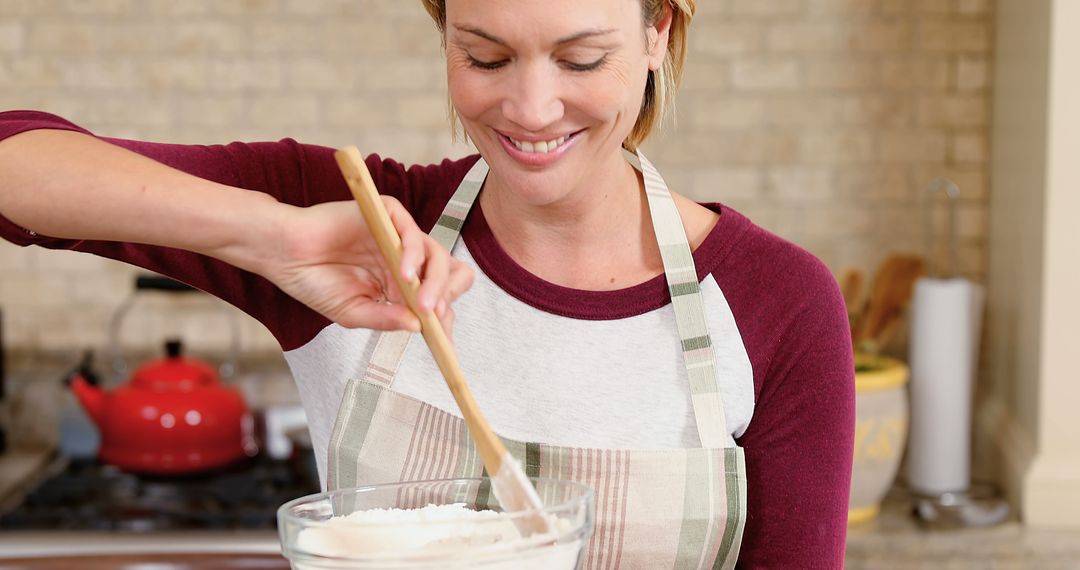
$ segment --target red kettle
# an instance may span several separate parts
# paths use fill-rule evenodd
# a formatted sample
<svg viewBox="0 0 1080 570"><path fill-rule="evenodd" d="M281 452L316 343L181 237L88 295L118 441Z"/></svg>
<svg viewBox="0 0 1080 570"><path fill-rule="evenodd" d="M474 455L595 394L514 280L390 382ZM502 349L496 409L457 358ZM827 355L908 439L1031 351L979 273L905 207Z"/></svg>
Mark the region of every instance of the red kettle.
<svg viewBox="0 0 1080 570"><path fill-rule="evenodd" d="M254 422L239 391L221 384L216 370L206 363L183 356L180 340L170 340L165 343L166 358L145 363L136 370L128 383L108 392L91 383L79 372L73 376L69 386L101 433L100 460L128 471L164 475L199 472L223 466L255 454Z"/></svg>

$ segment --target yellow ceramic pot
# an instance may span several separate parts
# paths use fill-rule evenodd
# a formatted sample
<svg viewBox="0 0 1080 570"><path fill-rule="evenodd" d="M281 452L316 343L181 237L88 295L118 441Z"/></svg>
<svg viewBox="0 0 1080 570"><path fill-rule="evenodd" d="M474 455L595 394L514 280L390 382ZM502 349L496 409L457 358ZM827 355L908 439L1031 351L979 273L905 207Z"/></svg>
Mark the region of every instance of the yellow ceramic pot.
<svg viewBox="0 0 1080 570"><path fill-rule="evenodd" d="M907 439L909 411L906 385L910 371L905 364L893 358L856 353L856 418L854 458L848 520L849 525L873 520L879 514L881 501L894 482Z"/></svg>

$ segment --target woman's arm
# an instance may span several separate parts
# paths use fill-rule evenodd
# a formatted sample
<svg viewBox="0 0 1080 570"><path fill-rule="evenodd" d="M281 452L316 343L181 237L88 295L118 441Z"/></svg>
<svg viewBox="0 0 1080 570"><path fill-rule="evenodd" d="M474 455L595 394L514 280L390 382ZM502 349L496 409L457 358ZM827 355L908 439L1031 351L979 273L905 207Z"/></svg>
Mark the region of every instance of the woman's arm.
<svg viewBox="0 0 1080 570"><path fill-rule="evenodd" d="M820 305L799 313L777 347L749 429L739 441L746 453L748 484L748 518L740 563L743 568L774 568L843 569L853 447L854 417L854 367L845 311L834 286L821 292Z"/></svg>
<svg viewBox="0 0 1080 570"><path fill-rule="evenodd" d="M278 230L285 207L264 193L236 188L192 176L83 133L57 130L34 130L0 141L0 213L31 232L59 238L129 242L172 247L211 256L257 273L268 263L266 248Z"/></svg>
<svg viewBox="0 0 1080 570"><path fill-rule="evenodd" d="M831 569L843 567L854 438L855 407L854 370L846 309L836 281L826 266L809 253L761 229L752 226L737 241L724 264L713 273L729 301L754 370L756 396L753 418L736 442L744 448L747 468L747 518L738 567L752 569L781 568Z"/></svg>
<svg viewBox="0 0 1080 570"><path fill-rule="evenodd" d="M347 326L378 328L417 328L416 319L400 304L377 303L384 291L395 300L396 290L355 205L348 202L327 203L304 208L282 203L264 192L246 190L195 176L81 132L44 129L23 132L0 141L0 214L31 234L76 240L133 243L179 249L201 254L264 277L282 290L332 320ZM420 230L400 205L388 198L388 205L403 241L405 254L400 271L407 275L418 273L424 277L422 299L448 316L447 305L468 286L472 276Z"/></svg>

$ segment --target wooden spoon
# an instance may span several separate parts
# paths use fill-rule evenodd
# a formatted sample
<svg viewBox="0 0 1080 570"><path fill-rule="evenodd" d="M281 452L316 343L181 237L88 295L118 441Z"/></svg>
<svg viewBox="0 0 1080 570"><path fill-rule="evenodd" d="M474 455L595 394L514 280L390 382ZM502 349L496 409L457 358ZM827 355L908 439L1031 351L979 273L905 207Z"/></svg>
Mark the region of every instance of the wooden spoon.
<svg viewBox="0 0 1080 570"><path fill-rule="evenodd" d="M855 327L860 315L861 307L860 307L863 294L863 285L864 275L862 270L853 267L847 269L842 273L839 281L843 298L847 309L850 331L853 341L858 341L857 331Z"/></svg>
<svg viewBox="0 0 1080 570"><path fill-rule="evenodd" d="M876 272L865 306L855 327L855 347L860 350L876 354L882 349L897 327L912 296L915 283L925 272L925 262L921 256L910 254L892 254L886 258Z"/></svg>
<svg viewBox="0 0 1080 570"><path fill-rule="evenodd" d="M386 262L409 307L420 320L422 334L460 410L491 480L493 491L505 512L530 511L535 514L514 519L523 532L547 532L550 524L540 511L543 507L541 499L518 463L495 434L480 411L466 381L453 348L440 322L433 312L419 310L417 294L420 283L418 276L407 282L400 276L401 256L401 242L376 188L360 152L356 147L350 146L336 152L335 157L370 231L373 235Z"/></svg>

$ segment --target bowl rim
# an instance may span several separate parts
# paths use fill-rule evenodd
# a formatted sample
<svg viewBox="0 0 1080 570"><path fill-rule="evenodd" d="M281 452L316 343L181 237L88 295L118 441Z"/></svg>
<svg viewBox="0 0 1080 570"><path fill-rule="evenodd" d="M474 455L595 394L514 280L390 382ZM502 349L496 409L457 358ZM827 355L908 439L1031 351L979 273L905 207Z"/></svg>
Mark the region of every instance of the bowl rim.
<svg viewBox="0 0 1080 570"><path fill-rule="evenodd" d="M290 526L301 529L340 526L324 520L315 520L301 517L291 512L299 505L331 500L335 497L357 495L367 492L420 485L459 484L490 482L490 477L464 477L458 478L434 479L371 484L326 491L295 498L281 505L277 510L278 527L283 556L290 559L348 561L375 561L384 560L380 556L365 555L353 557L329 557L301 549L286 540L286 529ZM587 540L593 531L591 523L595 520L595 491L589 486L574 480L540 477L528 477L532 483L547 482L563 485L578 491L572 498L553 505L546 505L541 509L533 509L511 513L497 519L488 519L493 523L516 519L541 513L552 516L574 511L585 500L587 528L586 535L575 538L581 528L576 526L554 538L545 535L524 537L521 541L514 541L514 547L508 550L505 545L488 549L491 553L519 551L544 544L563 544L575 540ZM381 530L413 526L418 523L413 521L400 523L366 522L351 523L347 526L354 528L377 528ZM433 521L424 523L427 527L441 528L462 523L459 518L443 521ZM487 521L475 521L481 525Z"/></svg>

